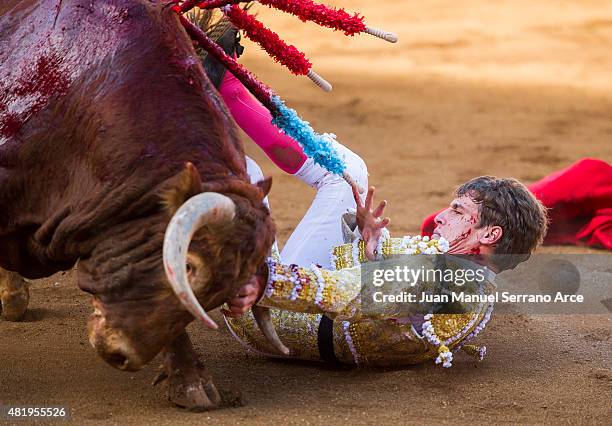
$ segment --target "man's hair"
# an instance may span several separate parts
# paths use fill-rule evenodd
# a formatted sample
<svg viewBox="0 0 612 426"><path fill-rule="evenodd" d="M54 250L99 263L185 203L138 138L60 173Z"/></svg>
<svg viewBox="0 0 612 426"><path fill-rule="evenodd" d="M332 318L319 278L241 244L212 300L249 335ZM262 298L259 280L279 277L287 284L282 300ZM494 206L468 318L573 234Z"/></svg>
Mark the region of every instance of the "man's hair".
<svg viewBox="0 0 612 426"><path fill-rule="evenodd" d="M547 231L548 221L546 208L526 187L516 179L508 178L498 178L490 176L484 176L475 178L460 186L456 191L457 196L468 196L479 205L479 228L487 226L500 226L503 231L503 235L496 245L493 261L500 270L511 269L529 258L531 253L541 244Z"/></svg>

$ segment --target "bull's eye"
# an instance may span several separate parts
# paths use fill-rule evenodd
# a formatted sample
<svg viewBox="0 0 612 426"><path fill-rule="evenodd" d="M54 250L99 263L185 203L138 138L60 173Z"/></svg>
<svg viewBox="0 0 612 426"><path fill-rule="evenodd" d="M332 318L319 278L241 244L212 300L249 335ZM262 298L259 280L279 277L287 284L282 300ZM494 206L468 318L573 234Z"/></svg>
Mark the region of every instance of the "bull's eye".
<svg viewBox="0 0 612 426"><path fill-rule="evenodd" d="M190 276L194 273L194 269L196 269L189 263L187 263L186 266L186 270L188 275Z"/></svg>

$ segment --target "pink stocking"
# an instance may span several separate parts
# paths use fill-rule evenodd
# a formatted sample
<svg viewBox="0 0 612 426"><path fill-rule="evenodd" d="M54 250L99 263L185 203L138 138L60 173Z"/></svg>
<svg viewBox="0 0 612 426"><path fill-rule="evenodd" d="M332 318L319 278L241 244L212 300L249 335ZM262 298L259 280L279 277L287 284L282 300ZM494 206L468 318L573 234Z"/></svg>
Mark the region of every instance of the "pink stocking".
<svg viewBox="0 0 612 426"><path fill-rule="evenodd" d="M296 141L283 133L271 123L272 119L270 112L253 97L237 78L233 76L230 72L226 72L219 91L236 122L245 132L266 154L279 168L290 174L295 174L305 162L307 158L302 149Z"/></svg>

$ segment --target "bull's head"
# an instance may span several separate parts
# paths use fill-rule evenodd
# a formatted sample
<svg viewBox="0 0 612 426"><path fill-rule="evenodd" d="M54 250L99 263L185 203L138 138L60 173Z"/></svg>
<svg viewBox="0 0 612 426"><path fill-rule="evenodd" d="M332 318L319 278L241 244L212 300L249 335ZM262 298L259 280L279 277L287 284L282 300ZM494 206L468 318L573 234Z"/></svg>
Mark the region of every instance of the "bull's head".
<svg viewBox="0 0 612 426"><path fill-rule="evenodd" d="M121 297L94 297L95 310L89 321L90 342L101 356L112 365L122 370L136 370L141 368L182 332L187 324L195 317L211 328L218 328L206 312L219 306L237 293L239 287L248 281L263 263L274 238L274 226L262 199L270 186L265 184L258 188L243 182L244 192L239 195L231 191L228 196L213 192L203 192L204 186L195 167L190 163L161 197L172 219L151 249L157 251L131 270L128 279L142 279L137 291ZM163 260L160 244L163 238ZM84 275L88 272L84 261Z"/></svg>

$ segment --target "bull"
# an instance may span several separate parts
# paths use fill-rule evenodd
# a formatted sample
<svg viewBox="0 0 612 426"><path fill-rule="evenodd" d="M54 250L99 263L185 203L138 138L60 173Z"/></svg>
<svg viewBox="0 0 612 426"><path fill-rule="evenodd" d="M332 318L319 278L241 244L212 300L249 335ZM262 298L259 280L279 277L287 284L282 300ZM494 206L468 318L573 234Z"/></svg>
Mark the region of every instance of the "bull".
<svg viewBox="0 0 612 426"><path fill-rule="evenodd" d="M269 179L252 186L246 173L244 153L234 124L205 74L190 41L173 10L153 0L4 0L0 5L0 268L0 299L6 320L23 317L29 297L24 278L37 279L71 268L78 262L78 286L91 295L94 311L88 322L89 342L108 364L126 371L139 370L163 350L162 378L168 377L172 402L193 409L206 409L220 404L219 393L195 354L185 328L195 317L215 328L206 312L229 300L258 271L274 240L275 227L263 200L270 187Z"/></svg>

